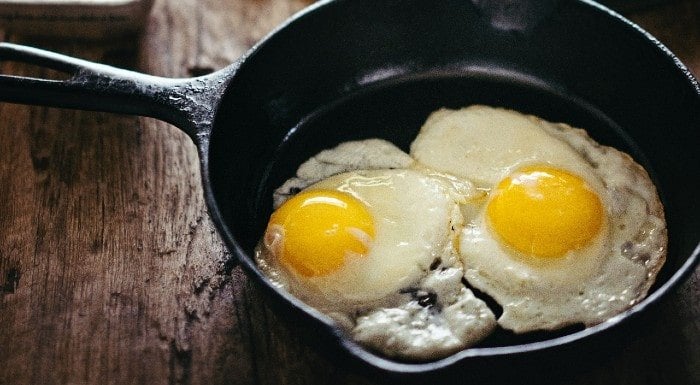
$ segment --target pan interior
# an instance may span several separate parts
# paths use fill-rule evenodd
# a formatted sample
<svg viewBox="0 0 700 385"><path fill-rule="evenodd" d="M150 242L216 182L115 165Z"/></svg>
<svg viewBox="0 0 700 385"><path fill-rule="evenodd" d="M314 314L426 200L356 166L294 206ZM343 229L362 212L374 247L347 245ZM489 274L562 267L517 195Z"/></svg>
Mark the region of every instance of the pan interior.
<svg viewBox="0 0 700 385"><path fill-rule="evenodd" d="M277 143L266 145L252 132L248 132L247 147L236 146L239 151L247 151L254 159L237 163L228 158L229 171L238 170L238 175L228 174L226 185L235 186L228 199L220 198L218 202L239 243L250 256L263 231L272 209L271 198L273 190L293 175L300 164L321 150L332 147L344 141L376 137L389 140L406 152L422 124L431 112L441 107L456 108L478 103L504 107L539 116L550 121L563 122L586 129L595 140L628 153L647 169L654 179L657 172L641 148L626 131L593 105L537 79L511 74L477 71L470 74L431 73L409 76L379 82L360 88L335 101L315 110L290 129ZM578 331L583 327L575 326L555 332L542 332L517 335L504 330L497 331L478 346L509 346L544 340ZM665 282L681 261L670 259L669 266L662 271L657 282ZM236 183L240 176L245 176L245 183ZM663 186L659 186L663 198Z"/></svg>

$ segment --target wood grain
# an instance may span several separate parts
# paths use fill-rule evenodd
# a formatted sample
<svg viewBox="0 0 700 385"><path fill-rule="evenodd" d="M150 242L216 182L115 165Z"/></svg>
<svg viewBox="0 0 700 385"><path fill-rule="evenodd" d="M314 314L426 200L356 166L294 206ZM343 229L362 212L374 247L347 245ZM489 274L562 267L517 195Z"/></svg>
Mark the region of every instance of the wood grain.
<svg viewBox="0 0 700 385"><path fill-rule="evenodd" d="M382 383L385 379L367 378L347 370L305 342L297 326L273 311L268 301L237 267L230 271L226 267L229 255L208 216L203 200L195 146L176 127L151 119L100 113L0 104L0 384L308 384L312 383L365 384ZM309 4L310 0L158 0L142 34L137 38L106 42L31 40L20 36L0 34L0 39L43 47L76 56L157 75L179 77L201 74L230 64L289 15ZM700 272L696 272L661 308L661 314L640 339L599 367L579 373L565 381L572 384L700 384ZM669 46L696 74L700 74L700 3L687 0L636 12L631 17ZM28 75L50 74L39 69L12 63L1 63L1 72Z"/></svg>

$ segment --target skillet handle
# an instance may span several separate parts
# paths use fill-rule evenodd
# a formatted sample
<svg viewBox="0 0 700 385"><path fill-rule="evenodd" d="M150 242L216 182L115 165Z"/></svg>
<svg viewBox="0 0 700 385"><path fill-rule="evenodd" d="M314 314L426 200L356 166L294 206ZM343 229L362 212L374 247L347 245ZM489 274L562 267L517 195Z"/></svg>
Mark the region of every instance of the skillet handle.
<svg viewBox="0 0 700 385"><path fill-rule="evenodd" d="M23 104L129 114L153 117L174 124L191 136L196 143L207 141L216 109L230 74L235 70L228 68L203 77L179 79L164 78L116 68L39 49L10 43L0 42L0 61L15 61L55 70L70 75L67 80L54 80L12 75L0 74L0 101Z"/></svg>

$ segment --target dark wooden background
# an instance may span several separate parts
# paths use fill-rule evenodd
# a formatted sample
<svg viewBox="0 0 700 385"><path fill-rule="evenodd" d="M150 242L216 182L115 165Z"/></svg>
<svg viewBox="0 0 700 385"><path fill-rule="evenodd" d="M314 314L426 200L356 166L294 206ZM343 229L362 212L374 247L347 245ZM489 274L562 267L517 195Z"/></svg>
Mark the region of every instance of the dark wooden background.
<svg viewBox="0 0 700 385"><path fill-rule="evenodd" d="M152 119L108 114L0 104L0 384L239 384L379 383L383 380L351 372L313 348L296 331L296 327L270 309L270 304L237 267L228 274L224 265L229 256L207 214L203 200L195 148L188 138L172 126ZM31 44L84 58L157 75L179 77L199 74L228 65L292 13L308 5L312 0L156 0L144 31L138 37L112 38L102 42L54 41L0 32L0 40ZM630 344L592 368L573 372L564 382L571 384L700 384L700 272L696 271L659 309L656 316ZM616 2L625 6L625 14L655 35L683 60L696 75L700 75L700 0L674 1L633 9L631 0ZM20 64L1 63L3 73L36 74L38 70Z"/></svg>

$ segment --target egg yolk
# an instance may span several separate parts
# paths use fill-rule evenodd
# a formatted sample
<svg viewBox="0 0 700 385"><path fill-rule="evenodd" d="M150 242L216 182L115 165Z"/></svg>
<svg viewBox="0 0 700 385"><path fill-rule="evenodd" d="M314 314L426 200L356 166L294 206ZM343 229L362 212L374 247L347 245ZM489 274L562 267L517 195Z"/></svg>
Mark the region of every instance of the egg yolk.
<svg viewBox="0 0 700 385"><path fill-rule="evenodd" d="M277 250L281 262L305 277L324 276L338 270L344 265L346 256L351 255L365 256L368 252L369 244L375 235L374 219L363 203L349 194L333 190L313 190L300 193L288 200L272 214L268 226L268 231L273 228L281 229L281 246Z"/></svg>
<svg viewBox="0 0 700 385"><path fill-rule="evenodd" d="M563 256L569 251L579 249L587 245L598 233L603 223L604 211L598 195L590 189L582 178L563 170L544 165L538 165L522 168L500 182L496 188L487 207L487 216L493 229L504 242L518 251L527 255L546 258Z"/></svg>

